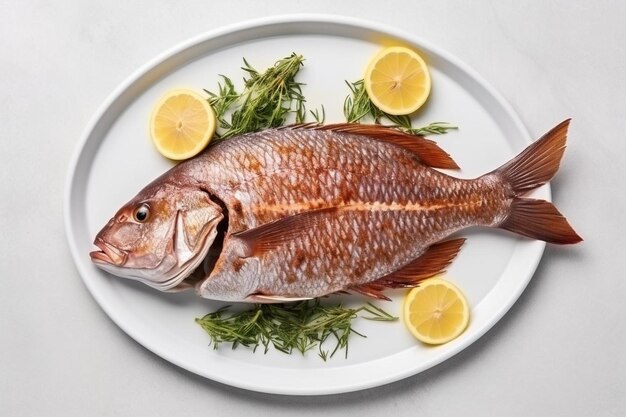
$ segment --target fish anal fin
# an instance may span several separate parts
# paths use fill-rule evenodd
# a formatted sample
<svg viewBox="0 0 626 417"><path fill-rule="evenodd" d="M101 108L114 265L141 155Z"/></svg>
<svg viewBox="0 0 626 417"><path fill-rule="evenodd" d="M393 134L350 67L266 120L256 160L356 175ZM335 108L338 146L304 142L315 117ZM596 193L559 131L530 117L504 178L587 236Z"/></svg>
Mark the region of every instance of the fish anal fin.
<svg viewBox="0 0 626 417"><path fill-rule="evenodd" d="M387 288L407 288L417 286L420 281L444 272L457 255L461 247L465 241L465 238L458 238L437 243L430 246L422 255L395 271L372 282L365 284L350 287L348 290L379 299L388 299L382 292Z"/></svg>
<svg viewBox="0 0 626 417"><path fill-rule="evenodd" d="M376 299L390 301L392 300L384 294L384 290L387 288L383 285L375 283L377 282L373 282L367 284L357 285L350 287L350 291L369 297Z"/></svg>
<svg viewBox="0 0 626 417"><path fill-rule="evenodd" d="M316 226L317 223L327 215L338 210L338 207L329 207L304 212L266 223L260 226L231 235L243 241L247 248L246 256L258 256L269 251L273 250L282 245L293 240L307 230Z"/></svg>
<svg viewBox="0 0 626 417"><path fill-rule="evenodd" d="M436 168L455 169L459 169L459 167L449 154L442 149L433 141L419 135L412 135L392 127L373 124L343 123L338 124L318 125L303 125L295 126L296 129L311 129L347 133L366 136L381 141L393 144L409 151L417 156L423 164Z"/></svg>

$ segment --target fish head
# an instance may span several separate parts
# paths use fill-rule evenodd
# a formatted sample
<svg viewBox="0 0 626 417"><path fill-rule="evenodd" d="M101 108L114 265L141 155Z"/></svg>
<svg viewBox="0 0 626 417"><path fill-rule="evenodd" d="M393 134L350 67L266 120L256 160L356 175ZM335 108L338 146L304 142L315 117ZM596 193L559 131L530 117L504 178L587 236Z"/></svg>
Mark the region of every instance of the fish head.
<svg viewBox="0 0 626 417"><path fill-rule="evenodd" d="M196 187L174 182L155 181L122 207L108 222L96 236L94 243L99 249L90 253L91 260L95 265L108 272L120 277L135 279L162 291L170 290L192 273L203 260L216 237L219 222L225 217L221 206L212 200L210 194Z"/></svg>

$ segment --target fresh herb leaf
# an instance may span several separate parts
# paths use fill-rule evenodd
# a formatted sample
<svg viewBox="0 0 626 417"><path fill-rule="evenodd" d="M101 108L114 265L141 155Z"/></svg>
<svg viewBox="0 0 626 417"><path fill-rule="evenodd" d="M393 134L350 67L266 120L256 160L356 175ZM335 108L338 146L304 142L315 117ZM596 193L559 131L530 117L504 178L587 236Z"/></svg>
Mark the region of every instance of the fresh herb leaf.
<svg viewBox="0 0 626 417"><path fill-rule="evenodd" d="M412 122L410 117L406 115L392 115L384 112L374 105L370 99L365 88L363 79L351 83L346 81L351 93L345 98L343 111L347 122L352 123L359 123L364 119L369 119L376 124L382 124L382 120L385 119L392 123L387 125L397 128L407 133L416 135L435 134L444 134L453 129L459 129L457 127L445 122L434 122L422 127L413 127Z"/></svg>
<svg viewBox="0 0 626 417"><path fill-rule="evenodd" d="M373 104L369 98L362 79L353 83L346 82L352 94L347 96L344 102L344 115L348 123L357 123L367 116L371 116L375 124L376 123L380 123L380 118L385 114Z"/></svg>
<svg viewBox="0 0 626 417"><path fill-rule="evenodd" d="M364 319L375 321L394 321L398 318L391 315L379 307L375 305L370 302L368 302L362 309L367 312L371 314L371 316L363 316Z"/></svg>
<svg viewBox="0 0 626 417"><path fill-rule="evenodd" d="M219 83L217 93L205 90L210 96L209 102L215 109L220 128L217 133L223 139L237 135L283 125L290 114L294 115L296 123L304 123L307 113L305 105L305 99L302 93L302 84L294 80L303 65L304 57L294 53L289 56L279 60L275 64L262 73L257 70L244 58L244 65L242 69L246 74L243 91L238 95L231 80L227 76L222 76L224 84ZM230 111L230 121L226 117Z"/></svg>
<svg viewBox="0 0 626 417"><path fill-rule="evenodd" d="M454 126L446 122L434 122L422 127L406 129L407 132L417 135L438 134L444 134L451 130L456 130L459 128L456 126Z"/></svg>
<svg viewBox="0 0 626 417"><path fill-rule="evenodd" d="M209 102L213 108L216 114L216 117L219 123L219 127L227 129L231 128L230 123L226 120L225 116L227 112L235 102L239 99L240 95L236 91L233 83L230 78L229 78L224 75L219 75L224 79L224 84L218 83L218 88L219 90L217 94L211 92L205 89L204 91L210 95Z"/></svg>
<svg viewBox="0 0 626 417"><path fill-rule="evenodd" d="M359 308L347 308L340 305L322 305L318 299L310 301L303 301L287 304L257 304L251 309L239 312L231 312L229 306L220 309L201 318L195 320L207 333L215 350L222 343L230 343L234 349L241 345L255 350L262 345L266 354L271 346L280 351L289 354L298 351L303 354L317 347L318 355L325 361L334 356L339 350L344 350L347 358L350 334L367 337L352 328L352 321L363 312L370 314L365 319L379 321L394 321L398 319L371 303ZM330 349L325 348L325 342L334 343L334 347Z"/></svg>
<svg viewBox="0 0 626 417"><path fill-rule="evenodd" d="M326 118L325 109L323 105L321 105L321 115L319 110L315 108L315 111L311 110L310 111L311 114L315 120L317 124L323 124Z"/></svg>

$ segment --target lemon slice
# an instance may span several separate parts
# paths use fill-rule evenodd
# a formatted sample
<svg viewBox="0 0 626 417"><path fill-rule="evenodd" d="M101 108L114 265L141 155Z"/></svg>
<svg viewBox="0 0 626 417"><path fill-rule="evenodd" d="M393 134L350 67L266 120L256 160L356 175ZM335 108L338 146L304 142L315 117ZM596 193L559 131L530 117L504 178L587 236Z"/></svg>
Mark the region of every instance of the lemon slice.
<svg viewBox="0 0 626 417"><path fill-rule="evenodd" d="M208 144L216 130L216 116L210 104L200 95L193 91L187 90L176 90L167 93L155 106L150 119L150 131L152 139L157 149L163 156L175 160L188 159L202 151Z"/></svg>
<svg viewBox="0 0 626 417"><path fill-rule="evenodd" d="M467 301L458 288L450 282L440 278L431 278L422 282L419 287L411 289L405 298L404 309L404 321L411 333L419 340L428 344L442 344L452 340L461 334L468 325L470 315Z"/></svg>
<svg viewBox="0 0 626 417"><path fill-rule="evenodd" d="M430 75L426 64L422 58L414 51L405 47L396 46L383 49L370 62L366 70L364 81L365 88L371 101L381 110L391 115L404 115L412 113L422 106L428 97L431 89Z"/></svg>

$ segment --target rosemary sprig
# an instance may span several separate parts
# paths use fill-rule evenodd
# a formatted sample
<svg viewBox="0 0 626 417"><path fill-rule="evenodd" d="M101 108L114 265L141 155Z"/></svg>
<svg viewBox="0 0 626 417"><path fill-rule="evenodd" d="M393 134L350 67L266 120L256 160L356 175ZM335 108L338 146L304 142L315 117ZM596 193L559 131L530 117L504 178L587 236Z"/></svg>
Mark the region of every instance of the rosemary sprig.
<svg viewBox="0 0 626 417"><path fill-rule="evenodd" d="M407 132L416 135L439 134L444 134L451 130L457 130L459 127L452 125L447 122L432 122L429 124L421 127L413 128L403 128Z"/></svg>
<svg viewBox="0 0 626 417"><path fill-rule="evenodd" d="M347 123L358 123L365 119L370 119L376 124L382 124L382 120L386 119L390 122L389 126L395 127L408 133L416 135L435 134L445 134L450 130L459 128L446 122L434 122L422 127L413 127L410 117L406 115L397 116L386 113L381 110L373 104L368 95L364 85L364 81L362 79L352 83L346 81L351 93L345 98L343 110Z"/></svg>
<svg viewBox="0 0 626 417"><path fill-rule="evenodd" d="M294 80L303 64L304 56L293 53L291 55L277 61L274 65L262 73L257 70L244 58L244 65L242 69L247 75L244 79L244 88L241 94L236 93L232 80L222 75L224 84L218 84L218 94L205 90L210 96L209 102L215 109L221 130L217 133L222 139L241 134L283 125L290 114L294 114L296 123L304 123L306 115L305 99L302 93L302 84ZM231 118L227 121L227 113L232 110Z"/></svg>
<svg viewBox="0 0 626 417"><path fill-rule="evenodd" d="M344 105L343 110L347 123L357 123L367 116L369 116L373 119L374 123L380 123L380 118L384 116L384 113L373 104L370 99L364 86L364 82L362 79L352 83L345 81L351 91L351 95L348 95L344 101Z"/></svg>
<svg viewBox="0 0 626 417"><path fill-rule="evenodd" d="M352 321L363 312L370 314L362 318L377 321L394 321L398 319L380 308L370 303L358 308L347 308L340 305L322 305L318 299L310 301L303 301L287 304L257 304L251 309L239 312L231 312L229 306L220 309L201 318L197 318L196 322L206 331L210 338L210 343L216 350L221 343L231 343L233 349L241 345L255 350L262 345L266 354L272 346L279 351L289 354L296 350L303 354L317 346L319 356L325 361L340 350L344 350L347 358L349 338L351 334L367 337L352 328ZM325 342L334 340L334 348L326 349Z"/></svg>
<svg viewBox="0 0 626 417"><path fill-rule="evenodd" d="M226 120L225 116L227 112L235 102L239 99L240 95L236 91L231 79L223 75L220 75L224 81L224 84L218 83L218 88L219 90L217 94L214 93L205 89L204 90L210 97L208 100L215 112L220 127L227 129L231 128L231 124Z"/></svg>
<svg viewBox="0 0 626 417"><path fill-rule="evenodd" d="M321 105L321 114L319 109L315 109L315 111L311 110L309 111L315 120L317 124L323 124L325 120L326 115L325 113L325 109L323 105Z"/></svg>

